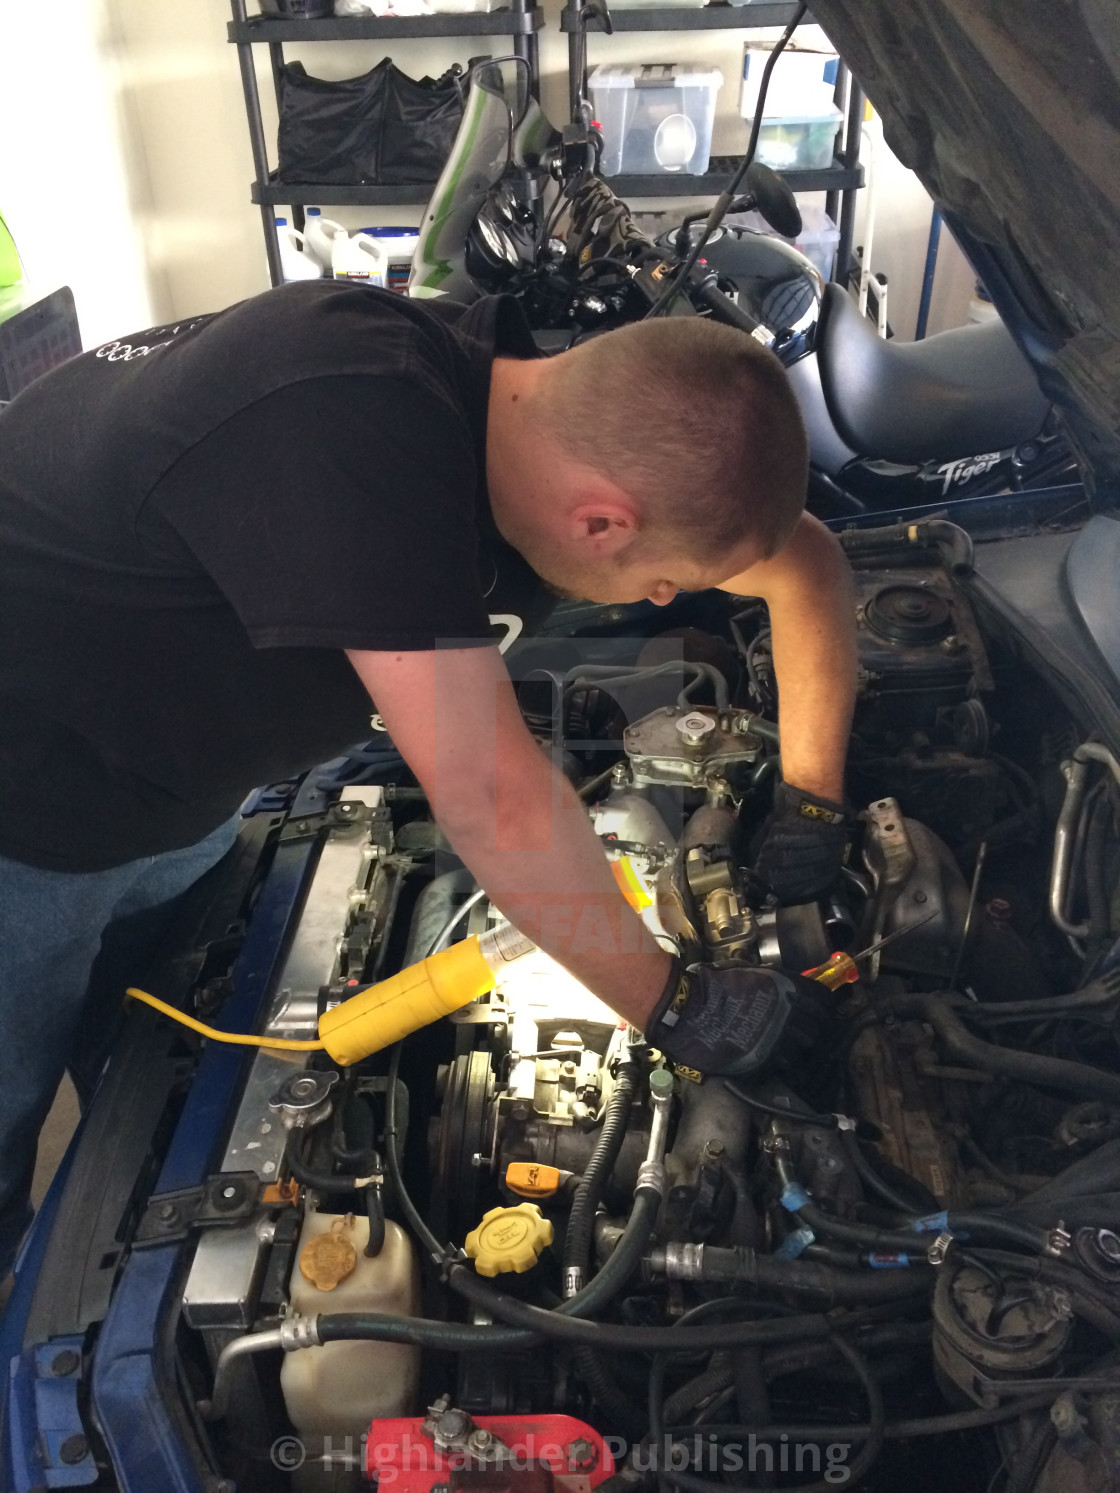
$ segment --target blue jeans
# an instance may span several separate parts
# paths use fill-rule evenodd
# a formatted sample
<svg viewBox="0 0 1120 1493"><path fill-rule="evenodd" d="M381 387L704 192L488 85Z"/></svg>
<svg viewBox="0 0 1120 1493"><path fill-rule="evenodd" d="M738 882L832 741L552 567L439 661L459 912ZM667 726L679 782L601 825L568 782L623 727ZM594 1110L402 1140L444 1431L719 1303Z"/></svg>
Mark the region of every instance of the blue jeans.
<svg viewBox="0 0 1120 1493"><path fill-rule="evenodd" d="M168 925L175 900L221 859L236 839L237 817L192 847L140 859L97 873L70 873L39 869L0 857L0 1276L8 1271L31 1215L29 1197L38 1137L65 1071L69 1066L81 1103L86 1104L106 1059L119 1018L124 987L135 981Z"/></svg>

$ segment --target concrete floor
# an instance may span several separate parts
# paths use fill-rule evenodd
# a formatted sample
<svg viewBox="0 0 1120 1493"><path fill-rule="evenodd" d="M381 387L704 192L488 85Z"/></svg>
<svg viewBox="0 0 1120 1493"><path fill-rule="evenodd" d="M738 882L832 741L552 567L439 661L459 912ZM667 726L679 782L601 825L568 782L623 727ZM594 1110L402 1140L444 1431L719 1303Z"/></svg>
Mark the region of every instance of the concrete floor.
<svg viewBox="0 0 1120 1493"><path fill-rule="evenodd" d="M67 1076L63 1082L40 1137L32 1196L36 1209L41 1203L56 1169L68 1145L78 1120L79 1111L73 1086Z"/></svg>
<svg viewBox="0 0 1120 1493"><path fill-rule="evenodd" d="M56 1170L69 1143L79 1118L77 1098L70 1080L65 1077L40 1136L32 1192L32 1203L37 1208L41 1204ZM9 1273L0 1280L0 1312L2 1312L12 1288L13 1276Z"/></svg>
<svg viewBox="0 0 1120 1493"><path fill-rule="evenodd" d="M69 1078L64 1078L39 1139L39 1153L34 1164L34 1180L31 1184L31 1200L36 1208L46 1195L46 1190L49 1186L78 1123L78 1097ZM0 1312L2 1312L12 1291L12 1276L9 1272L0 1282Z"/></svg>

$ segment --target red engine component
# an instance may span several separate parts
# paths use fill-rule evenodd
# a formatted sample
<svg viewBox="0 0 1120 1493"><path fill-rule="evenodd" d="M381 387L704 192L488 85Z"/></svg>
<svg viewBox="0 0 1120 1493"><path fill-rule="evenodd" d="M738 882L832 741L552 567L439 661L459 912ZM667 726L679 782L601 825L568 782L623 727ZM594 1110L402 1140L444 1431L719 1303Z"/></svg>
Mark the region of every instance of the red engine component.
<svg viewBox="0 0 1120 1493"><path fill-rule="evenodd" d="M587 1493L614 1473L614 1458L600 1434L582 1420L562 1415L522 1416L472 1416L441 1402L424 1418L374 1419L366 1438L364 1468L367 1478L379 1481L381 1493L505 1493Z"/></svg>

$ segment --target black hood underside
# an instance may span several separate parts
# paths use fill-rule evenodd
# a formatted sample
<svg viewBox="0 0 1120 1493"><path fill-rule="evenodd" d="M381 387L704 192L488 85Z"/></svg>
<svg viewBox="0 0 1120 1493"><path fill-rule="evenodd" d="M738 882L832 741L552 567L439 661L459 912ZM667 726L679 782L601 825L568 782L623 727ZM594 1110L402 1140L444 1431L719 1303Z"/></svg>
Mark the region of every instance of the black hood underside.
<svg viewBox="0 0 1120 1493"><path fill-rule="evenodd" d="M1039 371L1042 388L1065 415L1100 498L1115 497L1120 458L1120 7L1115 0L813 0L812 10L883 118L887 142L935 198L1007 323Z"/></svg>

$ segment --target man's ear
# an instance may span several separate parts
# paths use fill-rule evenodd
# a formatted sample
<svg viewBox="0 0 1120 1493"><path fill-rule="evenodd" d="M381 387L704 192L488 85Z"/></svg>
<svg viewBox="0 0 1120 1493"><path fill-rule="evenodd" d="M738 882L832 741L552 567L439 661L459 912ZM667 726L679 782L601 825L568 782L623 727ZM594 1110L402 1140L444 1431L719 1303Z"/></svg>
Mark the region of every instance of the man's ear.
<svg viewBox="0 0 1120 1493"><path fill-rule="evenodd" d="M619 554L637 539L639 527L639 516L635 505L623 495L612 493L596 493L580 501L571 508L567 516L568 537L574 543L586 546L600 557Z"/></svg>

